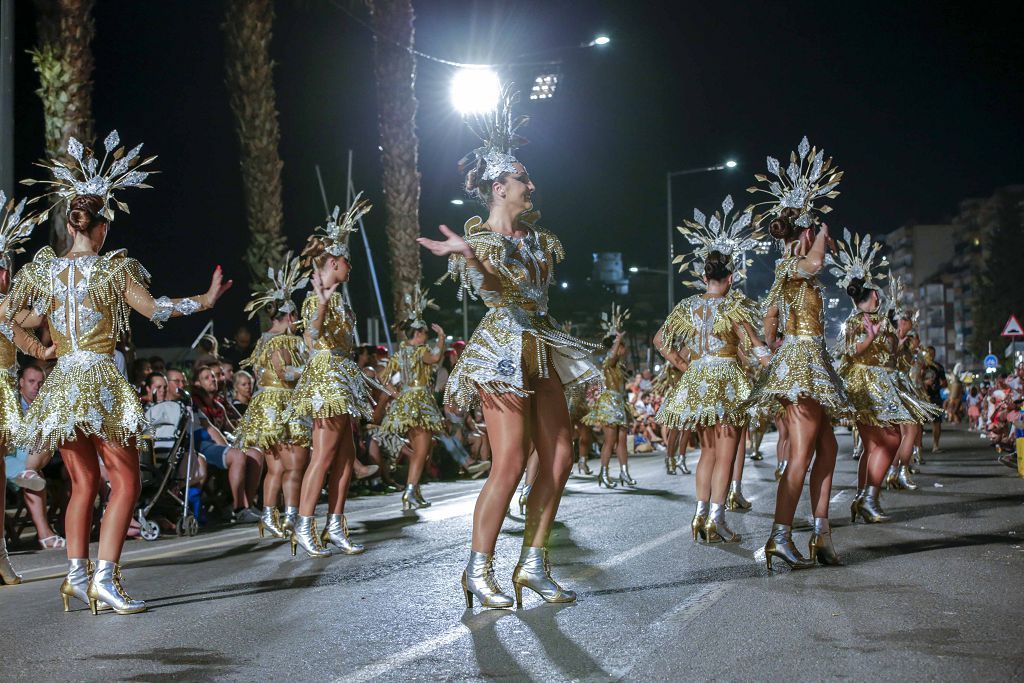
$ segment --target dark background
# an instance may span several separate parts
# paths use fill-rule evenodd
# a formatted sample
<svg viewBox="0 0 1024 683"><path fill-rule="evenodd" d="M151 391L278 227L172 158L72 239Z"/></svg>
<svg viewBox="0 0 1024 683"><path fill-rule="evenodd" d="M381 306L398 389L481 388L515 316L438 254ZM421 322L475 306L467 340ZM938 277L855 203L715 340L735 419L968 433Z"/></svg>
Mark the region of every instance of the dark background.
<svg viewBox="0 0 1024 683"><path fill-rule="evenodd" d="M526 132L532 143L520 152L539 188L534 201L570 253L559 274L571 287L551 297L555 314L569 306L589 274L593 251L622 251L627 265L664 267L664 172L737 160L734 171L683 177L676 181L677 220L697 206L710 213L728 192L744 207L753 173L763 171L765 155L784 157L806 133L847 171L830 223L879 234L909 221L948 220L962 198L986 195L996 186L1024 180L1020 33L1024 11L1022 3L755 3L525 2L503 3L434 0L417 2L416 47L423 52L459 62L507 63L522 55L585 42L602 31L613 38L608 47L542 53L563 58L560 87L553 101L523 104L534 119ZM219 262L237 281L217 311L217 334L226 337L240 321L248 290L241 254L247 237L236 139L224 85L222 3L196 0L152 2L98 0L96 10L94 115L99 138L115 127L129 147L142 140L159 157L153 190L124 192L133 213L118 216L107 247L126 247L154 273L153 293L180 296L206 290L209 272ZM329 1L279 2L272 47L282 139L285 230L294 249L324 216L313 164L321 164L331 203L344 203L346 149L355 150L355 184L379 205L366 221L381 276L387 278L370 31ZM455 161L475 143L448 104L449 67L420 59L417 83L423 233L431 235L441 221L457 226L476 209L449 204L460 193ZM16 177L39 176L31 163L43 153L42 114L28 50L35 42L34 8L24 0L17 7ZM160 346L190 342L205 320L191 319L156 330L136 322L137 343ZM352 292L359 316L374 313L364 255L356 248ZM537 69L523 67L500 71L527 89ZM424 254L428 282L443 272L440 260ZM453 289L445 286L433 294L454 309ZM664 306L663 277L652 290ZM361 2L343 6L364 18Z"/></svg>

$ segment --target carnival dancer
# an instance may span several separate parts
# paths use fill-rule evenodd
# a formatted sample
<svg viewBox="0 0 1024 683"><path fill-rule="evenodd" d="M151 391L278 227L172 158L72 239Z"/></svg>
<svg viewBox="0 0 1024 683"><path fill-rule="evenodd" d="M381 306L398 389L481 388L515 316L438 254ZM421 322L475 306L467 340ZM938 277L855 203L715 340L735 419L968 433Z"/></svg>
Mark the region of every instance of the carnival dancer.
<svg viewBox="0 0 1024 683"><path fill-rule="evenodd" d="M354 313L337 289L351 274L349 238L358 228L357 221L373 207L359 193L344 213L336 206L324 225L315 229L302 252L305 267L312 267L311 283L313 290L303 302L301 311L305 342L309 355L294 390L287 415L288 420L312 420L312 456L302 480L297 522L291 536L292 555L301 547L311 557L327 557L333 553L326 545L331 544L345 554L364 553L365 546L351 542L344 512L349 484L353 475L355 449L352 420L360 418L370 419L374 410L368 390L371 381L352 360L355 323ZM326 481L328 492L328 518L322 534L318 533L314 516L317 502Z"/></svg>
<svg viewBox="0 0 1024 683"><path fill-rule="evenodd" d="M578 383L600 382L600 375L589 358L595 348L561 331L548 314L548 291L554 277L554 264L565 256L559 238L538 226L531 197L536 188L522 164L511 153L524 141L517 135L525 117L514 118L511 109L519 93L505 85L496 110L469 123L484 143L460 162L467 192L489 209L487 221L475 217L466 222L464 238L442 225L443 242L421 238L416 241L436 255L449 257L449 274L459 283L459 296L480 296L489 309L466 346L447 383L445 401L467 411L481 402L492 450L492 468L475 506L470 560L461 580L468 607L475 597L485 607L511 608L513 601L496 582L492 566L495 543L510 502L521 477L531 441L537 449L540 465L528 502L521 556L512 578L519 605L523 587L536 591L546 602L573 602L577 595L551 579L547 553L548 537L572 464L571 433L564 388Z"/></svg>
<svg viewBox="0 0 1024 683"><path fill-rule="evenodd" d="M771 570L773 558L781 559L794 569L812 568L816 560L824 564L839 564L839 558L832 544L828 510L837 449L831 420L848 414L848 399L825 348L822 286L816 276L823 266L828 238L827 225L815 223L816 214L829 212L831 207L815 205L819 200L835 197L842 172L825 159L823 150L812 149L805 136L784 170L777 159L768 157L768 168L774 177L755 176L765 187L755 186L749 191L766 193L773 197L758 221L769 220L769 233L783 243L783 257L776 263L775 280L763 303L765 334L769 346L773 346L780 331L785 338L754 387L748 402L748 412L755 418L774 416L782 403L789 432L788 463L780 479L772 532L764 548L767 566ZM803 558L792 541L791 526L812 457L810 489L814 526L809 545L810 559Z"/></svg>
<svg viewBox="0 0 1024 683"><path fill-rule="evenodd" d="M127 212L126 207L113 193L127 187L143 187L149 172L141 170L156 158L140 158L141 144L126 153L115 130L104 139L105 154L100 161L74 137L66 148L75 165L54 159L40 165L51 170L54 178L36 182L52 186L50 194L67 203L67 231L74 241L70 251L60 258L47 246L18 273L6 303L8 320L29 308L37 316L45 316L57 348L57 362L24 417L17 438L30 452L59 450L73 482L65 519L69 572L60 589L66 611L72 597L88 603L94 615L102 605L122 615L146 610L145 602L131 598L124 589L118 562L139 493L140 475L137 442L145 422L137 394L118 371L112 356L116 342L129 333L129 315L132 308L159 326L168 319L210 309L232 283L224 282L218 265L206 294L183 299L153 298L147 290L149 273L122 249L99 256L117 207ZM99 459L104 463L110 491L100 531L98 561L91 577L88 549L94 503L101 485Z"/></svg>
<svg viewBox="0 0 1024 683"><path fill-rule="evenodd" d="M268 268L267 281L255 290L253 298L245 307L250 319L262 312L271 322L269 329L260 337L251 355L240 365L252 368L259 389L253 397L239 425L234 445L240 449L257 448L264 452L267 469L263 484L263 511L257 527L261 539L267 532L276 539L289 536L297 521L303 475L309 461L310 427L301 421L284 419L307 352L302 337L294 333L299 313L292 297L294 292L304 290L309 282L309 273L301 267L300 258L288 253L281 269ZM283 492L284 516L277 506Z"/></svg>
<svg viewBox="0 0 1024 683"><path fill-rule="evenodd" d="M740 268L745 252L751 251L764 236L752 225L752 213L748 211L729 217L734 205L730 195L710 220L699 210L678 229L696 249L691 254L677 257L681 272L687 270L700 279L687 284L706 291L687 298L677 304L655 336L654 345L669 362L676 362L681 349L689 353L690 362L670 397L664 403L656 418L659 423L681 430L700 430L701 452L696 475L696 507L691 524L694 542L702 538L709 543L738 542L741 537L728 527L725 518L725 505L741 433L749 420L743 405L750 392L750 384L737 356L741 338L763 365L767 365L770 352L754 328L760 324L757 305L731 285L742 272Z"/></svg>
<svg viewBox="0 0 1024 683"><path fill-rule="evenodd" d="M21 408L16 380L18 373L16 347L39 359L53 358L56 348L45 349L37 339L23 330L30 312L21 311L11 325L0 321L0 420L0 452L7 453L13 451L14 441L21 419ZM23 198L19 203L13 197L9 202L4 191L0 190L0 302L6 297L13 273L13 255L25 251L20 245L26 241L34 227L46 220L49 211L22 217L29 201ZM13 585L21 583L22 579L11 564L6 546L5 534L0 531L0 584ZM5 509L6 489L5 459L0 456L0 513Z"/></svg>
<svg viewBox="0 0 1024 683"><path fill-rule="evenodd" d="M685 474L690 474L691 470L687 467L686 454L692 432L666 427L665 439L666 453L665 459L666 473L670 475L675 475L679 471ZM652 382L652 392L661 399L662 406L678 383L683 371L678 368L670 362L666 362ZM680 358L685 369L686 359Z"/></svg>
<svg viewBox="0 0 1024 683"><path fill-rule="evenodd" d="M403 510L431 507L431 503L423 498L420 488L420 480L430 454L434 435L445 430L444 418L431 392L433 367L444 358L446 347L445 331L437 323L430 326L437 337L435 344L428 348L428 327L423 314L428 307L437 310L437 306L417 284L412 292L405 295L403 317L397 326L404 338L399 348L391 357L384 373L388 379L398 374L400 391L380 425L381 433L408 440L412 451L409 461L406 485L401 499Z"/></svg>
<svg viewBox="0 0 1024 683"><path fill-rule="evenodd" d="M597 481L599 486L614 488L617 483L610 478L609 468L610 459L614 450L619 464L618 485L635 487L637 483L630 475L628 465L627 435L631 417L625 391L626 378L622 363L629 349L623 338L625 321L629 318L629 310L623 311L613 303L610 314L602 313L602 326L605 333L602 344L606 350L602 365L604 387L591 405L589 412L580 421L587 427L602 429L603 441L601 451L601 465Z"/></svg>

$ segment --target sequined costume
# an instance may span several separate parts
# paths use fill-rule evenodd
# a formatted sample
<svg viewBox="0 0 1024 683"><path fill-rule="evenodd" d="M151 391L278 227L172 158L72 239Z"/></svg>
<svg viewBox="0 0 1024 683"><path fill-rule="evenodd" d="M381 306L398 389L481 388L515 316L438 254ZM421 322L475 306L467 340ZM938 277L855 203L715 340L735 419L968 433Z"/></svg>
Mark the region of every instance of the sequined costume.
<svg viewBox="0 0 1024 683"><path fill-rule="evenodd" d="M744 326L759 327L759 313L755 303L736 290L731 290L723 297L692 296L679 303L669 315L662 329L663 342L668 349L689 349L692 360L673 390L665 399L656 417L656 421L672 429L691 430L723 423L739 428L746 426L748 417L742 405L749 395L751 386L737 355L742 334L737 332L738 326L744 335L749 335Z"/></svg>
<svg viewBox="0 0 1024 683"><path fill-rule="evenodd" d="M432 367L422 359L429 349L424 345L414 345L403 342L397 352L392 355L385 370L385 376L391 377L397 373L400 377L400 391L381 423L380 428L381 433L404 437L414 428L423 429L430 432L437 433L445 430L444 418L431 392Z"/></svg>
<svg viewBox="0 0 1024 683"><path fill-rule="evenodd" d="M83 434L129 446L134 444L143 427L143 413L137 394L116 368L112 356L117 339L129 332L130 309L152 311L151 318L158 326L172 316L191 314L208 307L195 298L171 299L164 297L154 300L147 290L149 273L123 250L74 258L57 257L48 246L17 274L8 297L8 317L28 307L37 315L46 316L57 350L58 360L23 419L16 441L30 450L53 450Z"/></svg>
<svg viewBox="0 0 1024 683"><path fill-rule="evenodd" d="M334 292L327 303L325 317L318 332L313 324L318 313L319 300L316 294L309 294L302 305L302 318L310 354L295 388L287 419L294 420L329 418L342 415L350 415L357 418L372 419L372 402L368 389L370 381L351 358L353 347L354 314L344 301L340 293Z"/></svg>
<svg viewBox="0 0 1024 683"><path fill-rule="evenodd" d="M655 395L664 399L668 397L674 389L683 372L667 361L652 382L652 391Z"/></svg>
<svg viewBox="0 0 1024 683"><path fill-rule="evenodd" d="M460 286L460 295L479 296L488 309L452 371L445 389L445 403L468 411L479 403L481 392L529 396L528 376L545 377L552 368L564 386L600 382L600 376L589 355L597 348L560 330L548 314L548 289L554 277L554 264L564 259L564 250L557 236L535 225L540 213L534 212L520 218L520 228L527 233L522 237L511 237L489 230L479 217L472 218L465 224L465 238L479 260L493 268L500 282L500 292L485 290L483 274L469 266L461 254L449 256L448 273Z"/></svg>
<svg viewBox="0 0 1024 683"><path fill-rule="evenodd" d="M305 447L310 446L311 423L295 419L285 420L305 354L305 347L302 338L294 334L282 333L278 334L266 333L259 340L250 357L243 362L242 367L252 367L258 387L238 427L234 445L240 448L269 449L279 444L284 444Z"/></svg>
<svg viewBox="0 0 1024 683"><path fill-rule="evenodd" d="M33 336L25 331L19 326L3 320L0 324L0 446L11 448L22 420L22 413L17 382L18 369L17 360L17 351L19 347L24 351L37 358L41 358L44 350L40 342ZM0 294L0 303L6 299L6 295Z"/></svg>
<svg viewBox="0 0 1024 683"><path fill-rule="evenodd" d="M626 379L620 359L609 353L602 362L603 388L591 406L589 412L580 420L582 424L592 427L609 427L628 426L631 421L631 412L626 399L625 385Z"/></svg>
<svg viewBox="0 0 1024 683"><path fill-rule="evenodd" d="M775 280L762 305L764 312L774 305L779 309L779 331L783 335L783 342L753 387L745 408L751 417L772 419L780 410L780 400L795 402L801 397L813 399L820 404L831 418L839 419L852 413L841 379L837 374L825 347L822 287L816 275L807 274L800 269L801 256L789 256L778 260L776 267Z"/></svg>

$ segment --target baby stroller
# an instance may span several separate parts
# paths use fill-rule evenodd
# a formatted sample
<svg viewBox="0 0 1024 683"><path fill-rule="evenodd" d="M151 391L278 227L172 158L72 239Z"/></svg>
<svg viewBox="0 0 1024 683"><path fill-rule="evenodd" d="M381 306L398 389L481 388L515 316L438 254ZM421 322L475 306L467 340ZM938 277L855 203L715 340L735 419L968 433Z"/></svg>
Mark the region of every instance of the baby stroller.
<svg viewBox="0 0 1024 683"><path fill-rule="evenodd" d="M188 485L191 479L194 459L192 432L193 426L193 416L191 406L180 401L168 400L151 405L146 411L147 427L139 447L142 490L136 516L140 525L142 538L148 541L156 540L160 535L160 525L146 518L163 498L168 498L182 513L175 524L178 536L194 536L198 531L198 523L188 504ZM184 477L178 475L182 462L186 463Z"/></svg>

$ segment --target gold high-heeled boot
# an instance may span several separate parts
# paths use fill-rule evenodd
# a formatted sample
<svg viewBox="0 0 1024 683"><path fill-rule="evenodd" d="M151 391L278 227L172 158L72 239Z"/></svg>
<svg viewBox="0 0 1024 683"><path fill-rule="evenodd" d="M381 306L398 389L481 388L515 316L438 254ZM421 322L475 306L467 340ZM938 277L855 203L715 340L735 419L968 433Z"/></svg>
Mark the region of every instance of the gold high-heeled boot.
<svg viewBox="0 0 1024 683"><path fill-rule="evenodd" d="M0 584L11 585L16 585L22 583L22 577L15 571L13 566L10 561L3 532L3 528L0 526ZM6 485L5 482L0 485Z"/></svg>
<svg viewBox="0 0 1024 683"><path fill-rule="evenodd" d="M632 487L637 487L637 482L630 476L628 463L624 465L620 465L618 480L620 485Z"/></svg>
<svg viewBox="0 0 1024 683"><path fill-rule="evenodd" d="M279 513L276 507L272 507L264 506L261 517L257 524L258 535L261 539L265 537L265 533L269 533L271 537L280 539L287 537L287 533L284 529L281 524Z"/></svg>
<svg viewBox="0 0 1024 683"><path fill-rule="evenodd" d="M918 489L918 486L910 478L910 474L909 467L905 465L901 465L896 474L896 481L899 487L899 488L910 491L914 491Z"/></svg>
<svg viewBox="0 0 1024 683"><path fill-rule="evenodd" d="M858 514L865 523L879 523L889 521L890 517L886 515L880 506L879 499L879 488L874 486L868 486L863 492L859 499L855 499L854 503L851 507L851 511L852 521L856 521Z"/></svg>
<svg viewBox="0 0 1024 683"><path fill-rule="evenodd" d="M89 598L87 594L94 567L89 559L69 559L69 570L60 587L60 592L65 613L70 611L70 598L75 598L89 606Z"/></svg>
<svg viewBox="0 0 1024 683"><path fill-rule="evenodd" d="M431 507L432 503L426 500L423 496L421 491L421 487L418 483L414 488L414 496L420 508L427 508Z"/></svg>
<svg viewBox="0 0 1024 683"><path fill-rule="evenodd" d="M493 608L511 608L514 603L513 599L502 591L494 576L492 556L471 550L469 561L461 579L461 583L467 604L467 608L472 608L474 595L482 607Z"/></svg>
<svg viewBox="0 0 1024 683"><path fill-rule="evenodd" d="M837 566L843 564L833 546L830 526L828 518L814 518L812 535L809 541L809 558L812 563L816 562L828 566Z"/></svg>
<svg viewBox="0 0 1024 683"><path fill-rule="evenodd" d="M520 516L524 517L526 516L528 499L532 489L532 485L524 484L521 489L518 501Z"/></svg>
<svg viewBox="0 0 1024 683"><path fill-rule="evenodd" d="M575 592L564 588L551 578L547 549L527 546L522 549L519 562L514 571L512 579L516 597L517 608L522 608L522 589L526 587L535 592L547 603L566 603L575 602L577 598Z"/></svg>
<svg viewBox="0 0 1024 683"><path fill-rule="evenodd" d="M99 560L89 583L87 594L90 609L94 615L98 614L99 605L104 604L118 614L124 615L145 612L147 608L145 601L132 599L121 585L123 580L118 563L109 561Z"/></svg>
<svg viewBox="0 0 1024 683"><path fill-rule="evenodd" d="M411 484L407 484L401 498L403 512L404 511L414 510L420 507L415 495L415 486Z"/></svg>
<svg viewBox="0 0 1024 683"><path fill-rule="evenodd" d="M585 455L581 455L578 459L577 464L577 472L581 474L589 475L593 474L592 470L589 466L587 458Z"/></svg>
<svg viewBox="0 0 1024 683"><path fill-rule="evenodd" d="M332 551L324 547L317 531L315 519L311 516L303 516L299 515L290 540L292 557L296 555L297 547L302 547L310 558L323 558L332 556Z"/></svg>
<svg viewBox="0 0 1024 683"><path fill-rule="evenodd" d="M724 515L725 509L724 505L711 503L709 513L707 519L704 525L704 531L707 543L711 544L718 543L735 543L740 542L741 536L733 531L727 526Z"/></svg>
<svg viewBox="0 0 1024 683"><path fill-rule="evenodd" d="M891 465L888 469L882 481L882 487L888 490L897 488L897 482L896 478L897 474L895 465Z"/></svg>
<svg viewBox="0 0 1024 683"><path fill-rule="evenodd" d="M749 510L752 508L752 504L743 497L742 490L742 486L741 481L733 480L730 485L726 500L726 509L730 511Z"/></svg>
<svg viewBox="0 0 1024 683"><path fill-rule="evenodd" d="M798 570L812 568L815 564L800 554L792 540L791 526L786 524L774 523L772 529L771 535L764 548L767 567L769 571L773 570L772 562L774 558L782 559L792 570Z"/></svg>
<svg viewBox="0 0 1024 683"><path fill-rule="evenodd" d="M327 524L321 539L325 546L329 543L337 547L345 554L351 555L360 554L365 551L365 546L351 542L346 518L344 514L329 514L327 520Z"/></svg>
<svg viewBox="0 0 1024 683"><path fill-rule="evenodd" d="M706 540L705 523L707 520L709 505L709 501L701 501L697 500L695 512L691 522L691 529L694 543L698 541L698 538Z"/></svg>
<svg viewBox="0 0 1024 683"><path fill-rule="evenodd" d="M294 531L298 517L298 508L293 506L285 506L282 516L281 528L290 536Z"/></svg>
<svg viewBox="0 0 1024 683"><path fill-rule="evenodd" d="M615 488L617 484L609 477L609 470L608 466L602 466L599 472L598 479L597 479L599 487L603 486L610 489Z"/></svg>
<svg viewBox="0 0 1024 683"><path fill-rule="evenodd" d="M778 462L774 473L775 481L780 481L785 472L788 465L788 460L783 460Z"/></svg>

